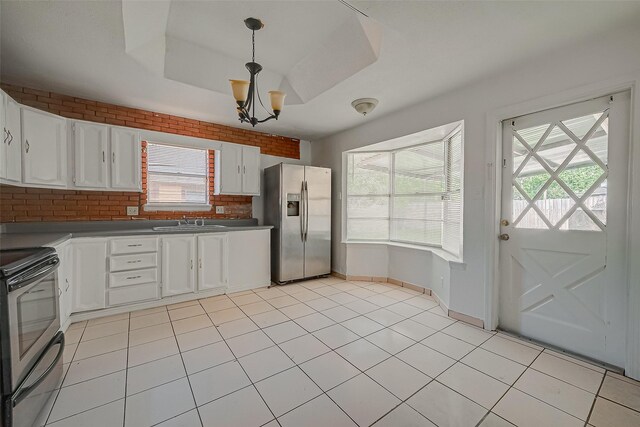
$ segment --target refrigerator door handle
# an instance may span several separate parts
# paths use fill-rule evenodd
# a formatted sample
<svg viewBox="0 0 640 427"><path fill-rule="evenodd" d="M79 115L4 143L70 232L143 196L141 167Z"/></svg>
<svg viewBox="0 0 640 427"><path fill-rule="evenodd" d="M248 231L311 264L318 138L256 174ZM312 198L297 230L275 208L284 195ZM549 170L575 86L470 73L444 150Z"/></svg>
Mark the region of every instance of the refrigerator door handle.
<svg viewBox="0 0 640 427"><path fill-rule="evenodd" d="M307 181L304 182L305 192L305 237L304 239L306 243L308 237L309 215L309 200L308 185Z"/></svg>
<svg viewBox="0 0 640 427"><path fill-rule="evenodd" d="M300 203L300 233L301 241L304 242L305 240L305 234L304 236L305 228L304 230L305 223L304 219L305 215L304 197L305 185L304 187L305 182L303 180L301 184Z"/></svg>

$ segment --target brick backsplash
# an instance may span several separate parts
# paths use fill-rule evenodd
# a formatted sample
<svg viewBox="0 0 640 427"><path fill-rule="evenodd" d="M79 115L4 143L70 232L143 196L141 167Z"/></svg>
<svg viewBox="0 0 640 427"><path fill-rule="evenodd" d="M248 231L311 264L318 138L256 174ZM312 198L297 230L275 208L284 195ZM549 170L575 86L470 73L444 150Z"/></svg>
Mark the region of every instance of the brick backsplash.
<svg viewBox="0 0 640 427"><path fill-rule="evenodd" d="M225 214L215 214L215 209L205 212L144 212L143 206L146 202L147 170L145 142L143 142L142 161L142 193L134 192L95 191L28 188L0 184L0 222L69 221L108 220L131 220L126 214L126 206L139 206L139 218L154 219L177 219L183 216L213 218L252 218L251 196L214 196L214 161L215 151L209 150L209 189L211 206L225 206ZM70 96L5 84L0 84L1 88L19 103L70 118L217 140L260 147L261 153L270 155L299 159L299 140L165 114L98 102Z"/></svg>

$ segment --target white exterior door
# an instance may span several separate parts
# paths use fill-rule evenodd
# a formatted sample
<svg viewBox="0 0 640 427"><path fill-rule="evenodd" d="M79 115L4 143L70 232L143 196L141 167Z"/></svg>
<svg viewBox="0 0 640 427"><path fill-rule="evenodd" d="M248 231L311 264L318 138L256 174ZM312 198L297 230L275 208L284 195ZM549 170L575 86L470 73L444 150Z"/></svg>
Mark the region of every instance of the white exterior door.
<svg viewBox="0 0 640 427"><path fill-rule="evenodd" d="M43 112L22 107L23 168L24 182L28 184L55 186L67 186L67 155L66 122L64 118Z"/></svg>
<svg viewBox="0 0 640 427"><path fill-rule="evenodd" d="M195 237L190 236L175 236L162 238L162 297L193 292L195 291L195 258L196 248Z"/></svg>
<svg viewBox="0 0 640 427"><path fill-rule="evenodd" d="M111 188L141 191L141 147L139 133L135 130L111 127Z"/></svg>
<svg viewBox="0 0 640 427"><path fill-rule="evenodd" d="M629 128L629 92L503 121L503 163L501 240L500 249L500 298L499 327L580 354L618 366L624 366L626 319L625 313L627 285L625 263Z"/></svg>
<svg viewBox="0 0 640 427"><path fill-rule="evenodd" d="M248 146L246 147L242 147L242 194L259 195L260 191L260 149L257 147L252 147Z"/></svg>
<svg viewBox="0 0 640 427"><path fill-rule="evenodd" d="M197 236L198 246L198 290L206 290L226 286L228 273L227 272L228 242L227 234L220 233L215 235Z"/></svg>
<svg viewBox="0 0 640 427"><path fill-rule="evenodd" d="M74 145L74 184L79 187L99 188L103 188L107 187L107 159L108 127L103 125L79 122L73 123Z"/></svg>

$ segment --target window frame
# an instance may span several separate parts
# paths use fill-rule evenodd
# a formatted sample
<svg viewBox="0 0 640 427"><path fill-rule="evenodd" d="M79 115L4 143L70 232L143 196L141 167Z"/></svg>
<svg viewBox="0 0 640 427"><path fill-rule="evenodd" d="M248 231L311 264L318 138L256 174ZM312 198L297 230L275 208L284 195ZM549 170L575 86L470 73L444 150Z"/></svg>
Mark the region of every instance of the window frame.
<svg viewBox="0 0 640 427"><path fill-rule="evenodd" d="M464 178L464 127L460 124L443 138L436 140L414 144L390 150L361 150L344 152L343 163L344 178L343 183L342 222L343 226L342 233L342 243L350 243L397 244L401 246L414 246L418 248L436 248L444 250L458 257L462 256L463 204ZM461 152L460 167L460 188L456 192L460 192L460 223L459 250L456 254L443 248L444 226L446 219L444 209L442 220L433 220L441 223L443 227L441 233L440 244L422 243L408 240L392 239L392 231L394 200L395 196L405 196L409 197L416 196L422 197L439 196L444 202L451 191L452 169L446 165L451 161L452 152L451 140L459 133L461 139L460 148ZM348 237L348 205L349 201L348 186L348 166L350 154L390 153L389 184L389 190L388 239L356 239ZM407 194L395 194L395 185L396 153L436 143L441 143L443 148L443 160L444 190L440 192L430 192ZM426 219L421 221L430 221Z"/></svg>
<svg viewBox="0 0 640 427"><path fill-rule="evenodd" d="M146 164L147 181L146 183L145 194L147 202L143 207L144 211L152 212L159 211L176 211L191 212L210 211L212 207L210 196L211 191L210 174L209 148L187 146L157 142L147 141L146 146L147 157ZM149 170L149 145L156 145L177 148L203 151L205 156L205 168L204 177L206 181L205 203L169 203L155 202L151 201L149 196L150 180L151 174ZM202 175L190 173L153 172L153 174L167 176L194 177L201 178Z"/></svg>

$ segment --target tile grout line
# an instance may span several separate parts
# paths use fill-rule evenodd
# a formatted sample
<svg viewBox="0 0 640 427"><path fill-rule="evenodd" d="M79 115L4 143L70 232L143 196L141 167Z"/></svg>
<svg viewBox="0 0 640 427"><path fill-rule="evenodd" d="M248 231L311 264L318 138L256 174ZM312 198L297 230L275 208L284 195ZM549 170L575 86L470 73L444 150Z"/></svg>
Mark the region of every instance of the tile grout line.
<svg viewBox="0 0 640 427"><path fill-rule="evenodd" d="M588 424L590 420L592 414L595 407L595 404L599 395L605 380L607 371L606 370L602 378L599 386L594 399L592 403L587 417L586 424Z"/></svg>
<svg viewBox="0 0 640 427"><path fill-rule="evenodd" d="M126 353L125 372L124 393L124 397L123 418L122 423L123 427L126 427L126 415L128 395L127 396L128 388L128 379L129 365L128 367L129 359L130 337L131 325L130 321L131 317L130 312L128 317L129 321L127 333L127 349Z"/></svg>

